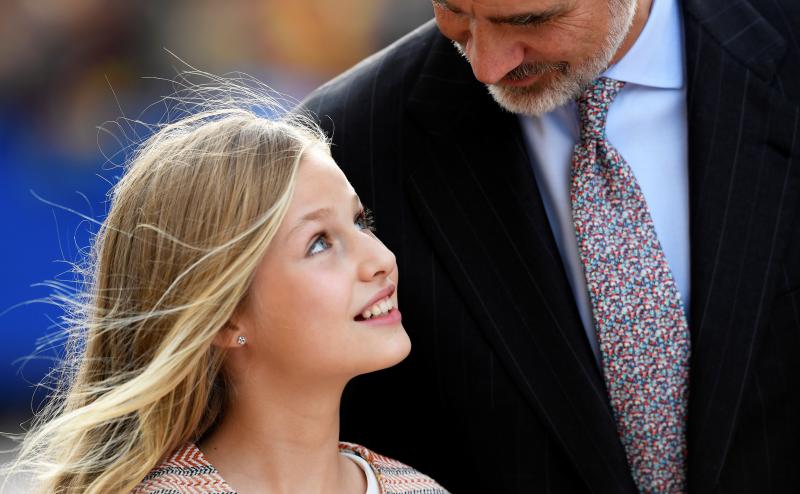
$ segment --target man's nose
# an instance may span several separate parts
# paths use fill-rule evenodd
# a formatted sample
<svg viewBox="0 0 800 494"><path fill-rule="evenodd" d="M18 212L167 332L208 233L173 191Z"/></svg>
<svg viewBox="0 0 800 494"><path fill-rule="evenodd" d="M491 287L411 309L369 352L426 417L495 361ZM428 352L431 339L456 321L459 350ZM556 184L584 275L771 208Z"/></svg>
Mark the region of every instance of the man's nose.
<svg viewBox="0 0 800 494"><path fill-rule="evenodd" d="M488 21L474 20L470 30L470 38L465 49L475 77L484 84L496 84L511 71L524 62L524 49L521 44L515 42L503 34L499 27L491 25Z"/></svg>

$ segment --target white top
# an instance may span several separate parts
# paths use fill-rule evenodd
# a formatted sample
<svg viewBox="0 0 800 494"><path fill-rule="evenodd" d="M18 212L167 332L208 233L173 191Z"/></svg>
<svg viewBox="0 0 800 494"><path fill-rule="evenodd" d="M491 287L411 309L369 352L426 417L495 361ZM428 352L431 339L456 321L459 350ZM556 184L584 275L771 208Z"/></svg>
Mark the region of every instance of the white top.
<svg viewBox="0 0 800 494"><path fill-rule="evenodd" d="M633 170L649 207L656 231L688 315L690 288L690 266L687 119L683 39L681 15L677 0L653 0L649 18L637 41L620 61L602 75L627 83L610 107L607 122L608 139L622 155ZM573 226L569 190L572 151L579 138L579 123L576 103L572 101L567 104L539 117L519 116L538 186L577 304L586 334L599 364L600 354L591 314L591 308Z"/></svg>
<svg viewBox="0 0 800 494"><path fill-rule="evenodd" d="M367 487L366 494L380 494L379 491L377 478L372 468L368 462L362 458L352 453L339 451L341 455L345 456L355 462L363 471L367 480Z"/></svg>

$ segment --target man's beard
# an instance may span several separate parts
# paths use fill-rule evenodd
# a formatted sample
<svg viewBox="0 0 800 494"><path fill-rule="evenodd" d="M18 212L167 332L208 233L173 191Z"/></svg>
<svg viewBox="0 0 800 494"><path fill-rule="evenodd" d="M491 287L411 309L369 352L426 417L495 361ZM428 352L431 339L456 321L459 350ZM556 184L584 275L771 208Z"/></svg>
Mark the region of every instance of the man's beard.
<svg viewBox="0 0 800 494"><path fill-rule="evenodd" d="M532 116L542 115L578 97L585 87L607 69L612 58L623 42L632 24L638 2L634 0L609 0L611 25L605 40L598 52L580 64L572 65L566 62L548 63L544 62L524 63L507 74L504 79L513 80L520 80L531 75L546 75L545 80L535 82L528 86L520 87L495 84L487 85L489 92L499 105L510 112ZM465 50L455 41L454 44L459 52L466 57Z"/></svg>

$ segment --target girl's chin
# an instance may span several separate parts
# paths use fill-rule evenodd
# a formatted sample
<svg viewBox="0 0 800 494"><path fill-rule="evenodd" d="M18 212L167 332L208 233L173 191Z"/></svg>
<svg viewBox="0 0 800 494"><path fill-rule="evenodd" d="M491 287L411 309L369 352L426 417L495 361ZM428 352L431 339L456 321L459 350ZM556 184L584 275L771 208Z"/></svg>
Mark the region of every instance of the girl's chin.
<svg viewBox="0 0 800 494"><path fill-rule="evenodd" d="M394 328L391 328L391 335L387 335L389 339L380 343L380 348L375 348L371 353L369 361L364 367L362 374L378 371L392 367L403 361L409 354L411 350L411 342L406 332L401 324L397 324Z"/></svg>

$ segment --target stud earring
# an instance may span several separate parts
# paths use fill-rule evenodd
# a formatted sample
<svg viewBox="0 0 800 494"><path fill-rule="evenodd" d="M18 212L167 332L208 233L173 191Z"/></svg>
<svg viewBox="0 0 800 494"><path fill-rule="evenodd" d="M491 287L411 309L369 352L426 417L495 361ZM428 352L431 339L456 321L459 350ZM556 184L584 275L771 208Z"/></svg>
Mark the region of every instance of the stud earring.
<svg viewBox="0 0 800 494"><path fill-rule="evenodd" d="M237 339L237 343L241 346L245 345L246 341L246 337L242 335L239 335Z"/></svg>

